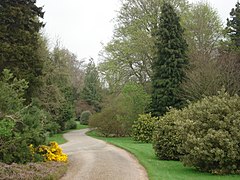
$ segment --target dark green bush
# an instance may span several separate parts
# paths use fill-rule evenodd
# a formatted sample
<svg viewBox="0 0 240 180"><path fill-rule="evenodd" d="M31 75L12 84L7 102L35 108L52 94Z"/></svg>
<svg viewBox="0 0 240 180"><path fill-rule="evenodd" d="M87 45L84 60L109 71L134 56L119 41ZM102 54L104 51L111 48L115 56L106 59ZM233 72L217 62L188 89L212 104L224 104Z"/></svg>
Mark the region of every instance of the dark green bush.
<svg viewBox="0 0 240 180"><path fill-rule="evenodd" d="M152 115L150 114L142 114L144 115L139 115L139 117L134 123L132 127L132 135L134 140L137 141L143 142L147 142L147 143L152 141L153 132L155 125L156 121L157 123L158 118L150 116Z"/></svg>
<svg viewBox="0 0 240 180"><path fill-rule="evenodd" d="M77 124L74 118L70 119L70 120L66 122L66 128L67 130L72 129L76 129L77 128Z"/></svg>
<svg viewBox="0 0 240 180"><path fill-rule="evenodd" d="M166 115L160 118L156 125L153 135L153 145L156 155L159 159L166 160L179 160L180 156L180 153L178 152L178 148L181 144L181 140L179 136L179 132L180 126L184 121L185 119L184 117L185 109L182 111L174 109L171 109L170 111L166 113Z"/></svg>
<svg viewBox="0 0 240 180"><path fill-rule="evenodd" d="M51 121L51 122L47 124L46 129L49 135L52 136L54 134L58 133L60 128L60 126L57 122Z"/></svg>
<svg viewBox="0 0 240 180"><path fill-rule="evenodd" d="M81 114L80 120L80 124L84 125L88 125L89 121L89 119L92 114L90 111L83 111Z"/></svg>
<svg viewBox="0 0 240 180"><path fill-rule="evenodd" d="M72 118L74 117L74 113L72 105L68 102L64 102L66 103L61 104L60 111L60 113L58 117L56 122L60 125L59 133L61 131L67 130L65 129L67 128L66 125L67 121L68 121Z"/></svg>
<svg viewBox="0 0 240 180"><path fill-rule="evenodd" d="M8 116L1 120L0 122L1 129L5 129L5 131L1 131L0 136L1 134L0 141L1 141L0 148L0 162L4 162L9 164L14 162L19 163L24 163L34 161L36 160L33 156L28 146L31 144L37 145L44 144L46 140L46 132L44 128L44 125L46 121L44 112L35 106L29 106L21 110L17 117L13 116L12 117ZM10 131L6 129L11 127ZM13 122L13 118L14 120L16 122Z"/></svg>
<svg viewBox="0 0 240 180"><path fill-rule="evenodd" d="M234 173L240 173L240 97L238 96L231 97L227 94L222 92L217 96L207 97L196 103L190 105L187 109L187 119L179 131L180 133L181 131L182 145L179 151L185 155L180 159L185 165L194 167L201 171L203 171L217 174Z"/></svg>
<svg viewBox="0 0 240 180"><path fill-rule="evenodd" d="M48 123L46 112L42 110L36 105L34 100L33 102L27 106L24 105L24 101L23 96L25 91L27 87L27 82L23 80L19 80L15 78L12 73L8 70L4 70L0 80L0 161L10 164L14 162L19 163L25 163L33 160L34 158L28 146L33 143L36 147L37 145L45 143L46 135L46 126Z"/></svg>

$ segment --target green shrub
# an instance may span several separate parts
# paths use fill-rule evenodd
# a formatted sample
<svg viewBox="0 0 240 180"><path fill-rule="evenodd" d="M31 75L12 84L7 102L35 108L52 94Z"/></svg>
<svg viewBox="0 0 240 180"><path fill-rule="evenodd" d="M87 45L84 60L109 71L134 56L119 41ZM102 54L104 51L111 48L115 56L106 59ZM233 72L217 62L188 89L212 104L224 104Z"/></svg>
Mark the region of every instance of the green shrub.
<svg viewBox="0 0 240 180"><path fill-rule="evenodd" d="M46 130L51 137L53 134L57 134L59 132L60 126L57 122L52 121L48 123L46 127Z"/></svg>
<svg viewBox="0 0 240 180"><path fill-rule="evenodd" d="M70 119L70 120L66 122L66 128L67 130L72 129L76 129L77 128L77 124L74 118Z"/></svg>
<svg viewBox="0 0 240 180"><path fill-rule="evenodd" d="M90 111L83 111L81 114L80 120L80 124L84 125L88 125L89 121L89 119L92 114Z"/></svg>
<svg viewBox="0 0 240 180"><path fill-rule="evenodd" d="M62 103L60 107L60 113L58 117L56 122L60 125L59 133L61 131L63 131L67 129L66 125L67 121L68 121L72 118L74 117L74 113L72 105L68 102L64 102L66 103Z"/></svg>
<svg viewBox="0 0 240 180"><path fill-rule="evenodd" d="M26 89L28 88L28 83L24 80L20 80L16 79L10 71L6 69L5 68L0 76L1 77L0 82L0 118L4 116L4 114L12 114L18 111L23 108L23 103L25 100L23 97Z"/></svg>
<svg viewBox="0 0 240 180"><path fill-rule="evenodd" d="M128 116L130 120L131 118L132 123L136 120L138 119L139 114L141 114L145 113L146 109L149 105L151 101L151 99L150 95L146 93L143 86L139 84L131 82L125 85L122 90L121 95L119 99L119 106L125 107L126 115L128 112Z"/></svg>
<svg viewBox="0 0 240 180"><path fill-rule="evenodd" d="M168 112L167 112L165 116L161 117L157 123L156 124L155 130L153 134L153 145L156 155L159 159L166 160L179 160L180 154L178 151L178 148L181 144L181 140L179 136L179 132L180 126L184 121L184 116L185 110L182 111L174 109L172 109Z"/></svg>
<svg viewBox="0 0 240 180"><path fill-rule="evenodd" d="M19 163L24 163L28 162L35 161L30 150L28 146L31 144L37 145L44 144L46 139L46 132L43 125L44 125L46 121L44 112L35 106L29 106L22 110L22 112L18 114L19 117L12 116L11 118L7 117L0 121L2 128L7 129L5 128L11 127L11 131L3 131L5 134L1 134L0 141L1 139L0 152L0 161L10 164L14 162ZM12 118L16 121L14 124ZM6 124L1 122L8 122ZM39 158L36 159L40 160Z"/></svg>
<svg viewBox="0 0 240 180"><path fill-rule="evenodd" d="M106 136L127 136L131 135L133 122L138 119L138 115L144 113L146 109L150 102L150 96L145 92L143 87L136 83L127 83L123 88L120 94L119 93L116 97L112 97L105 108L103 108L101 112L95 115L91 119L91 123L90 123L92 127L96 127Z"/></svg>
<svg viewBox="0 0 240 180"><path fill-rule="evenodd" d="M45 129L48 122L47 118L45 111L39 109L34 100L32 103L27 106L24 105L24 101L23 96L25 91L27 87L27 82L23 80L19 80L15 78L12 73L8 70L4 70L0 82L0 161L10 164L14 162L19 163L25 163L33 160L32 154L28 146L31 144L37 145L45 143L46 133Z"/></svg>
<svg viewBox="0 0 240 180"><path fill-rule="evenodd" d="M134 140L137 141L143 142L147 142L147 143L152 141L153 132L155 124L158 119L159 118L153 117L151 117L151 114L142 114L144 115L139 115L139 117L134 123L132 127L132 135Z"/></svg>
<svg viewBox="0 0 240 180"><path fill-rule="evenodd" d="M15 159L14 157L13 162L16 162L17 156L23 163L31 161L23 156L21 156L22 151L21 146L25 149L25 146L27 146L27 150L25 150L25 153L28 152L28 146L31 144L35 145L35 146L46 143L46 138L47 134L46 131L45 126L48 122L45 111L40 109L35 105L31 105L27 107L21 112L22 122L24 124L18 123L17 123L15 127L15 131L14 135L16 139L20 139L19 144L15 142L15 147L21 151L21 153L14 152ZM18 137L20 136L21 138Z"/></svg>
<svg viewBox="0 0 240 180"><path fill-rule="evenodd" d="M125 120L126 119L121 118L122 113L121 109L119 109L115 106L110 106L112 107L104 108L101 113L97 113L92 116L91 117L89 123L90 127L92 127L96 128L105 136L117 136L119 137L129 135L128 126L129 128L129 121Z"/></svg>
<svg viewBox="0 0 240 180"><path fill-rule="evenodd" d="M233 173L240 173L240 100L239 96L230 97L228 94L222 92L217 96L207 97L196 103L190 105L187 109L188 116L186 121L183 125L179 131L181 132L182 144L181 148L178 150L185 155L180 159L184 164L188 166L192 166L202 171L214 173L218 174Z"/></svg>

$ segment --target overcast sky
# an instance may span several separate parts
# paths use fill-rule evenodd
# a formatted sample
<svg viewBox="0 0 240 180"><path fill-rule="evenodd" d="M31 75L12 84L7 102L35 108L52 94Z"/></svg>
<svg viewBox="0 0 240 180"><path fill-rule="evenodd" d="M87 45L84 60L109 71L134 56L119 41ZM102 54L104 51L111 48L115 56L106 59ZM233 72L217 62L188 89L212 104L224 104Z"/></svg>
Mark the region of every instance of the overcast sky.
<svg viewBox="0 0 240 180"><path fill-rule="evenodd" d="M44 31L47 36L52 44L58 39L62 45L78 56L78 59L88 58L93 57L97 63L98 58L98 54L102 47L102 43L106 43L110 40L113 33L114 22L113 21L114 17L116 17L116 11L120 9L120 4L119 0L37 0L38 6L44 6L45 15L44 17L44 21L46 24ZM209 3L218 11L220 16L224 22L229 15L230 10L235 6L237 0L208 0ZM189 0L191 2L195 2L199 0Z"/></svg>

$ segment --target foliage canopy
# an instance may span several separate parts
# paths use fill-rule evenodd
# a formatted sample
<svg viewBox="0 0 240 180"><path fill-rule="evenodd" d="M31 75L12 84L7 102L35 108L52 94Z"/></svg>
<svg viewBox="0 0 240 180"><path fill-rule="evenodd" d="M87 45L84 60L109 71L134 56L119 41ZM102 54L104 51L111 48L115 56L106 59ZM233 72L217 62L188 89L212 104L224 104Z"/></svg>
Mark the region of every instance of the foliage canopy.
<svg viewBox="0 0 240 180"><path fill-rule="evenodd" d="M25 97L30 101L34 93L40 85L40 81L39 76L42 75L42 71L43 63L36 50L38 49L39 45L39 30L43 27L43 23L38 19L43 18L44 13L42 12L42 8L36 6L36 0L11 0L13 1L5 0L0 0L0 20L1 18L0 27L0 37L1 41L0 48L0 73L5 69L9 69L20 79L25 79L29 84L29 88L27 89Z"/></svg>

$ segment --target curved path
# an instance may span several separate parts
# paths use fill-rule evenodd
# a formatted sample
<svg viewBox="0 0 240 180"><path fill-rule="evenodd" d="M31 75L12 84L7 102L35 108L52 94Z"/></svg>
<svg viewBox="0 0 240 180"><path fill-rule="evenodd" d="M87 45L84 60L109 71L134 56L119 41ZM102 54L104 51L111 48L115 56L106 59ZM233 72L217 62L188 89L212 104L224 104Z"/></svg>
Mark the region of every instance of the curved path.
<svg viewBox="0 0 240 180"><path fill-rule="evenodd" d="M69 160L69 168L62 180L148 180L147 175L145 170L132 155L121 149L107 143L103 141L95 139L85 135L88 130L89 129L77 130L64 134L64 138L69 141L61 146L64 153L68 154Z"/></svg>

